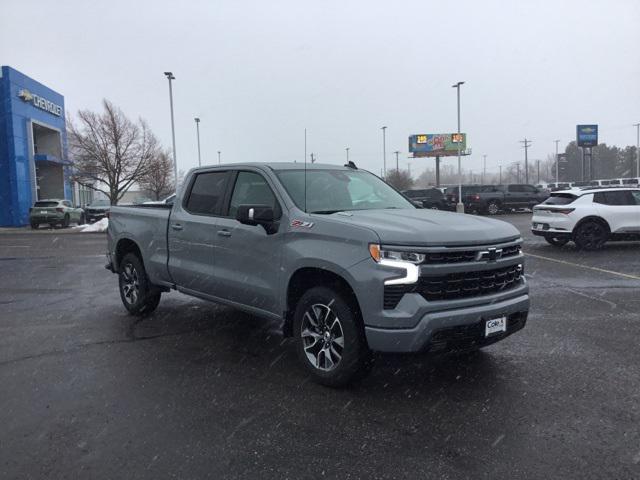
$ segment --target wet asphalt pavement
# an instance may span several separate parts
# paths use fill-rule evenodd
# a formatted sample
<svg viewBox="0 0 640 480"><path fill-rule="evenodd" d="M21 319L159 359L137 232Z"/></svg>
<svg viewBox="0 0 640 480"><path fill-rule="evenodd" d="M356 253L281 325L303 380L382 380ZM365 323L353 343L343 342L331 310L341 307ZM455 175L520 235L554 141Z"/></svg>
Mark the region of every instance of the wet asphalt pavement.
<svg viewBox="0 0 640 480"><path fill-rule="evenodd" d="M608 244L603 251L585 254L570 245L557 250L527 232L530 214L502 216L524 231L532 304L527 328L471 357L434 359L422 356L378 356L372 375L348 390L333 390L311 383L298 363L291 342L280 337L277 324L175 293L165 294L156 313L140 321L128 316L119 300L116 277L104 269L105 235L50 232L0 233L0 478L152 478L430 478L625 479L640 478L640 243Z"/></svg>

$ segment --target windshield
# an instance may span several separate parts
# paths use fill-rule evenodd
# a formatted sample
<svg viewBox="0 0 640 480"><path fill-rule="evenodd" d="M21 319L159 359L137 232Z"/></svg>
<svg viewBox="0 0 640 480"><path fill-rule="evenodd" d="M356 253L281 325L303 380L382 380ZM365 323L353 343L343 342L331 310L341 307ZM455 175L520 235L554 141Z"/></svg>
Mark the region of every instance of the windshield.
<svg viewBox="0 0 640 480"><path fill-rule="evenodd" d="M110 205L109 201L105 200L97 200L87 205L93 207L110 206Z"/></svg>
<svg viewBox="0 0 640 480"><path fill-rule="evenodd" d="M379 178L368 172L360 170L306 170L306 200L305 196L305 170L280 170L275 172L296 205L301 209L311 213L334 213L339 211L381 209L415 209L414 205Z"/></svg>
<svg viewBox="0 0 640 480"><path fill-rule="evenodd" d="M543 204L550 205L566 205L572 203L577 197L576 195L564 193L556 193L558 194L553 194L544 201Z"/></svg>

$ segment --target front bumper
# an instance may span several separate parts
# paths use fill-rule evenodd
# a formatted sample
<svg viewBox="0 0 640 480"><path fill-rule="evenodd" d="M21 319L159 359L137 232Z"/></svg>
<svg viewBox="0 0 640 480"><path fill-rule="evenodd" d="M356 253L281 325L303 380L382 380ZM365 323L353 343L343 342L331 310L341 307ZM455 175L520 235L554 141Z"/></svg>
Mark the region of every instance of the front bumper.
<svg viewBox="0 0 640 480"><path fill-rule="evenodd" d="M494 303L450 310L426 313L414 328L400 329L388 329L369 326L365 326L366 339L370 348L375 351L400 353L409 352L443 352L461 350L494 343L523 328L526 322L529 308L529 296L527 292L518 296ZM507 332L494 335L484 338L484 324L486 320L502 316L507 316Z"/></svg>

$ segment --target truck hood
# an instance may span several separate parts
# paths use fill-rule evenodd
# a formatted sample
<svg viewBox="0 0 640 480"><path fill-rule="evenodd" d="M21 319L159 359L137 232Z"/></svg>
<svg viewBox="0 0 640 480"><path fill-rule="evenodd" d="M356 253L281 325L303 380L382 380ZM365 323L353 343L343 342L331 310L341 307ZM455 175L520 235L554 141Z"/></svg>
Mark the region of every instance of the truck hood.
<svg viewBox="0 0 640 480"><path fill-rule="evenodd" d="M382 210L365 210L341 212L332 214L327 217L335 221L367 228L374 231L379 237L383 245L453 246L458 245L481 245L508 241L520 237L520 232L512 225L506 222L479 216L427 209L386 209Z"/></svg>

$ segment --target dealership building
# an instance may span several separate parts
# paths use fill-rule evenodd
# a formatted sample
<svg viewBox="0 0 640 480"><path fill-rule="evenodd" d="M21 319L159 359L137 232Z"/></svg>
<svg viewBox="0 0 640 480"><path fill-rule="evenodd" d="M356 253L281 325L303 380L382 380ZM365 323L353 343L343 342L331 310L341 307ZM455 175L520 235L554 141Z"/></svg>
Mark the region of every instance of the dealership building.
<svg viewBox="0 0 640 480"><path fill-rule="evenodd" d="M77 204L85 204L87 192L78 190L71 180L71 168L67 152L67 140L65 118L64 96L9 66L2 66L0 73L0 227L28 225L29 221L29 210L38 199L68 199Z"/></svg>

